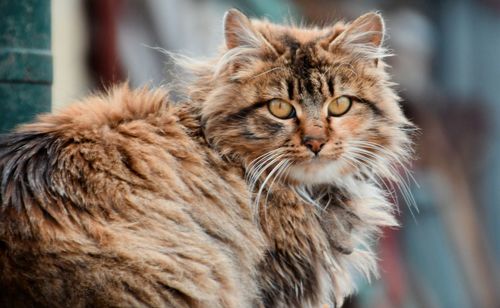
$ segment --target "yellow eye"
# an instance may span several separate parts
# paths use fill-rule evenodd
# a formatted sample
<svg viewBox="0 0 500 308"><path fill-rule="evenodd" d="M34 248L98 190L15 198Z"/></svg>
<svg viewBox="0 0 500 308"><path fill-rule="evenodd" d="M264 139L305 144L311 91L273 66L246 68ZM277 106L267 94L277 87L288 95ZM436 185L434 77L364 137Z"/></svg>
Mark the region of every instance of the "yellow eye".
<svg viewBox="0 0 500 308"><path fill-rule="evenodd" d="M338 117L343 115L348 112L351 107L352 103L352 99L346 96L342 96L330 102L328 108L328 112L330 116Z"/></svg>
<svg viewBox="0 0 500 308"><path fill-rule="evenodd" d="M291 104L279 99L273 99L268 102L268 108L271 114L272 114L276 117L282 119L287 119L291 118L295 116L295 110L294 108Z"/></svg>

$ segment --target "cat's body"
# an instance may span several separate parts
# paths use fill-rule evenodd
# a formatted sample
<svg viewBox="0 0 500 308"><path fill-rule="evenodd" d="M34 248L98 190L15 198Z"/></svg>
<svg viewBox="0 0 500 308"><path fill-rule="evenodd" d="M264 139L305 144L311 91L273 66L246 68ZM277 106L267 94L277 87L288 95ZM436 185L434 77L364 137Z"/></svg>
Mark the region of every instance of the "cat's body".
<svg viewBox="0 0 500 308"><path fill-rule="evenodd" d="M40 123L25 127L23 131L5 137L1 151L3 183L0 229L0 297L5 305L10 302L32 306L162 306L166 303L188 307L249 306L257 294L254 269L262 253L263 244L249 210L250 196L246 191L240 169L233 170L225 164L207 147L196 141L175 113L176 109L168 106L164 93L141 91L133 93L123 87L103 99L94 98L55 116L47 116Z"/></svg>
<svg viewBox="0 0 500 308"><path fill-rule="evenodd" d="M332 31L288 29L247 19L242 14L232 10L226 17L226 49L217 62L204 64L194 69L198 77L190 89L188 102L171 104L163 91L131 91L122 86L103 97L92 97L58 114L42 116L38 123L27 125L0 140L1 205L0 210L0 305L51 306L290 307L311 307L340 304L354 289L352 269L367 275L376 272L375 258L368 245L384 226L396 226L390 205L376 182L377 177L390 175L390 164L405 158L409 141L403 128L411 125L401 114L378 55L363 57L374 50L367 48L345 50L342 44L347 40L353 49L356 42L347 38L364 30L370 41L380 34L380 17L375 14L364 15L351 26L338 25ZM360 99L338 115L321 118L322 102L346 90ZM373 147L360 149L344 164L340 162L342 146L348 147L347 134L364 137ZM261 102L285 96L290 103L281 102L267 111ZM296 115L281 116L282 111L296 111ZM386 155L385 160L375 163L376 155ZM255 43L264 48L257 53ZM354 73L349 87L349 71ZM372 42L378 49L381 40ZM328 58L328 51L337 56Z"/></svg>

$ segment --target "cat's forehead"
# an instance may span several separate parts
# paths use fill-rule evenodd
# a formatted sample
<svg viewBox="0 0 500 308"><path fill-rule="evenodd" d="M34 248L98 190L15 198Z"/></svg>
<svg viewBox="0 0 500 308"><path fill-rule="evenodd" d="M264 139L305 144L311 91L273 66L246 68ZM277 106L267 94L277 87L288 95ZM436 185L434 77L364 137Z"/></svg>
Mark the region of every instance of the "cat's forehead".
<svg viewBox="0 0 500 308"><path fill-rule="evenodd" d="M258 22L256 26L259 31L274 48L267 60L268 64L273 66L278 64L289 67L297 77L304 77L308 76L313 72L320 72L325 73L338 59L337 55L328 50L328 44L336 37L343 32L345 28L343 23L339 23L334 26L323 28L309 28L289 27L278 25ZM277 52L280 58L275 58ZM346 60L343 57L342 61Z"/></svg>
<svg viewBox="0 0 500 308"><path fill-rule="evenodd" d="M289 67L297 78L311 78L311 76L319 72L325 72L332 63L333 59L331 55L321 52L316 41L312 41L304 43L300 43L293 37L286 34L282 38L285 50L283 54L285 64Z"/></svg>
<svg viewBox="0 0 500 308"><path fill-rule="evenodd" d="M351 53L348 48L332 48L331 43L346 30L345 24L340 23L324 28L310 28L290 27L257 21L255 28L273 48L269 49L265 48L261 55L253 64L248 67L248 80L258 85L263 93L270 92L275 93L277 89L286 94L291 99L303 98L302 102L307 102L307 97L312 102L319 101L334 94L335 89L348 93L359 93L364 92L363 84L366 78L370 79L372 77L366 61L359 60L355 53Z"/></svg>
<svg viewBox="0 0 500 308"><path fill-rule="evenodd" d="M330 40L345 30L345 24L341 22L336 23L332 26L320 27L303 27L279 25L259 20L252 21L252 25L269 40L275 43L281 43L285 45L292 43L302 45L309 45L326 38Z"/></svg>

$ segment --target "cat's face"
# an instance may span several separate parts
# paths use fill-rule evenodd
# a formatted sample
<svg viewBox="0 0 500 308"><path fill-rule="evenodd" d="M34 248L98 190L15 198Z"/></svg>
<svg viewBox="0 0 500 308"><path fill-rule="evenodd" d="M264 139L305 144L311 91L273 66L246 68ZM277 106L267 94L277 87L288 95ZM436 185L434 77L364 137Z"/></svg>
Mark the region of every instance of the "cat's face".
<svg viewBox="0 0 500 308"><path fill-rule="evenodd" d="M313 184L328 183L361 170L376 169L381 173L390 173L389 164L404 156L409 141L404 128L411 125L402 114L397 102L398 98L391 88L382 58L383 21L379 15L373 13L362 16L350 25L339 24L325 29L304 29L279 26L259 21L251 21L237 11L231 11L226 15L225 24L227 49L214 67L212 80L203 80L213 87L206 94L202 115L206 137L210 143L223 154L241 160L247 167L252 176L273 172L275 177L286 177L300 184Z"/></svg>

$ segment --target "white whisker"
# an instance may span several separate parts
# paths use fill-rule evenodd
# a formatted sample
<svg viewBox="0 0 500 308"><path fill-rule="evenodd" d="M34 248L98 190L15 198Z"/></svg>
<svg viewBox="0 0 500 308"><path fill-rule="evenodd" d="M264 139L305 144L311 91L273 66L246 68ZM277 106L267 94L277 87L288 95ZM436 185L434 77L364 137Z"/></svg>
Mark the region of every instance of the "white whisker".
<svg viewBox="0 0 500 308"><path fill-rule="evenodd" d="M258 191L254 202L257 209L260 207L260 201L262 193L267 183L273 176L282 166L288 162L288 160L283 160L279 162L278 162L276 166L271 170L264 180L260 186ZM257 216L258 214L258 210L256 214Z"/></svg>
<svg viewBox="0 0 500 308"><path fill-rule="evenodd" d="M383 179L379 176L388 177L394 183L396 184L404 199L406 204L408 204L410 212L413 217L412 206L418 213L418 208L410 188L407 182L411 178L415 183L416 181L413 176L401 159L397 154L380 145L366 141L350 141L350 148L349 155L361 163L361 162L365 161L364 165L368 164L372 171L369 173L375 175L379 180L376 182L383 182ZM401 167L401 169L406 173L406 181L394 167L394 164ZM386 159L375 152L383 153L388 159Z"/></svg>
<svg viewBox="0 0 500 308"><path fill-rule="evenodd" d="M286 159L283 161L285 162L280 168L269 185L268 189L267 190L266 197L264 203L264 216L266 219L266 215L267 205L270 192L271 194L273 184L277 181L279 182L284 172L291 164L290 160Z"/></svg>

